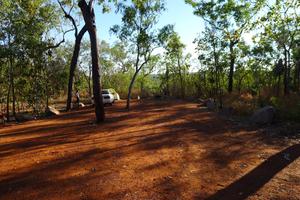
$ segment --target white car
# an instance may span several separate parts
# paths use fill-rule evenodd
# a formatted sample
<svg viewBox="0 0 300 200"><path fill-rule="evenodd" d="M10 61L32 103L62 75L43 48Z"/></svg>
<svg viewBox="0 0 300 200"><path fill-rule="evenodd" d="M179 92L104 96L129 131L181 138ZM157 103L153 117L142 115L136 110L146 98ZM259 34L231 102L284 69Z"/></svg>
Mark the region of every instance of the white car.
<svg viewBox="0 0 300 200"><path fill-rule="evenodd" d="M114 98L115 101L119 101L120 100L120 96L119 95L114 89L110 88L111 89L108 89L111 94L113 94Z"/></svg>
<svg viewBox="0 0 300 200"><path fill-rule="evenodd" d="M103 89L102 92L103 104L108 104L112 105L114 103L115 99L114 95L111 93L109 89Z"/></svg>

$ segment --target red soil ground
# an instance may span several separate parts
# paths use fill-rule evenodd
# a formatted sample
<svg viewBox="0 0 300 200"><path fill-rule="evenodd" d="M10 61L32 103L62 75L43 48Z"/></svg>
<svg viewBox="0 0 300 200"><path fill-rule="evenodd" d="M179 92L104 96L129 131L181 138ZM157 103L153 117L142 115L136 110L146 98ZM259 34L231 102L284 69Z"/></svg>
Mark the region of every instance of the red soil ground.
<svg viewBox="0 0 300 200"><path fill-rule="evenodd" d="M87 108L47 119L32 121L16 125L8 125L0 128L0 199L6 200L15 199L62 199L66 200L111 199L139 200L144 199L154 200L159 199L173 200L180 199L263 199L300 199L300 142L272 138L257 131L240 127L222 119L193 103L178 101L165 102L161 101L150 101L142 103L135 103L130 113L124 110L124 103L120 102L113 106L106 108L107 116L106 122L98 126L93 123L94 114L92 108Z"/></svg>

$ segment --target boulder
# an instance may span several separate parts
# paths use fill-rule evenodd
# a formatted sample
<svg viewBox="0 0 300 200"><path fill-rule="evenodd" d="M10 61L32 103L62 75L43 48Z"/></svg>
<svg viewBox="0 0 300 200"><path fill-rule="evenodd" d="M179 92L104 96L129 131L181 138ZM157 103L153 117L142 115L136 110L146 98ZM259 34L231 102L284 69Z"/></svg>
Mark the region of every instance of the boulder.
<svg viewBox="0 0 300 200"><path fill-rule="evenodd" d="M205 104L206 102L206 100L200 98L198 99L199 103L201 103Z"/></svg>
<svg viewBox="0 0 300 200"><path fill-rule="evenodd" d="M55 115L59 115L60 113L58 110L53 107L49 106L48 106L46 110L46 114L49 116Z"/></svg>
<svg viewBox="0 0 300 200"><path fill-rule="evenodd" d="M35 119L34 118L32 115L28 114L16 114L15 121L19 122L23 122L31 120Z"/></svg>
<svg viewBox="0 0 300 200"><path fill-rule="evenodd" d="M265 124L269 124L273 122L275 115L275 108L271 106L266 106L262 108L255 111L250 120L252 124L261 124L261 125Z"/></svg>
<svg viewBox="0 0 300 200"><path fill-rule="evenodd" d="M205 102L205 106L210 110L215 110L216 106L215 102L211 99L209 99Z"/></svg>
<svg viewBox="0 0 300 200"><path fill-rule="evenodd" d="M81 103L79 103L79 107L85 107L85 104Z"/></svg>

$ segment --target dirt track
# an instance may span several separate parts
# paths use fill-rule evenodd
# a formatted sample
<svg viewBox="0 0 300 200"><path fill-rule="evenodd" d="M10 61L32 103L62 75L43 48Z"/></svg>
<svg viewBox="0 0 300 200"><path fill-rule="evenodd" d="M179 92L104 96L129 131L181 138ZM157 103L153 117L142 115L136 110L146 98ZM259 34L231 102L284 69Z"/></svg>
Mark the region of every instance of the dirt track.
<svg viewBox="0 0 300 200"><path fill-rule="evenodd" d="M199 108L197 104L175 101L165 103L158 101L135 104L131 112L125 112L123 101L107 109L107 119L104 124L97 126L93 123L93 110L88 108L48 119L29 122L0 128L0 199L6 200L15 199L78 199L82 200L97 199L117 199L136 200L147 199L151 200L162 199L170 200L181 199L288 199L300 199L300 144L285 142L242 128L218 118L215 114L208 112L203 108Z"/></svg>

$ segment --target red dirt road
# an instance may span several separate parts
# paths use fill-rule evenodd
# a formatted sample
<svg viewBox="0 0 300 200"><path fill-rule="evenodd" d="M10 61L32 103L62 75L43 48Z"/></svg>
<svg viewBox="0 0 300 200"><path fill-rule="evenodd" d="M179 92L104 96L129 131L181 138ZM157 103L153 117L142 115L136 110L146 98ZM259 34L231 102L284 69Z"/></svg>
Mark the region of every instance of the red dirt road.
<svg viewBox="0 0 300 200"><path fill-rule="evenodd" d="M151 101L135 104L130 112L123 111L124 103L120 102L111 107L107 107L107 121L99 126L93 124L93 109L88 108L48 119L33 121L17 125L10 125L0 128L0 199L6 200L15 199L31 199L95 200L109 199L142 200L211 199L289 199L293 200L300 199L300 144L296 142L283 141L252 130L246 129L225 121L195 104L179 101L164 102L160 101Z"/></svg>

